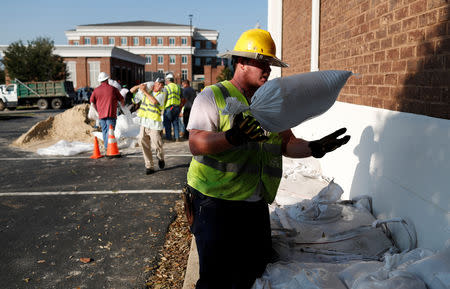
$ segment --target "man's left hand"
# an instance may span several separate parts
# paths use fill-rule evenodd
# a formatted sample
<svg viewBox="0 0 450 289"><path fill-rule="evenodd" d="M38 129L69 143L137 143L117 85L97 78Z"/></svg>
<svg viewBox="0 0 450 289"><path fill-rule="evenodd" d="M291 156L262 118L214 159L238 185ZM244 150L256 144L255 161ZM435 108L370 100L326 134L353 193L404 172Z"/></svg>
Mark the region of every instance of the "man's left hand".
<svg viewBox="0 0 450 289"><path fill-rule="evenodd" d="M345 133L347 129L346 128L342 128L326 136L321 139L309 142L309 146L311 150L313 157L318 158L322 158L325 154L334 150L345 144L350 140L350 136L348 134L342 138L338 139L337 137Z"/></svg>

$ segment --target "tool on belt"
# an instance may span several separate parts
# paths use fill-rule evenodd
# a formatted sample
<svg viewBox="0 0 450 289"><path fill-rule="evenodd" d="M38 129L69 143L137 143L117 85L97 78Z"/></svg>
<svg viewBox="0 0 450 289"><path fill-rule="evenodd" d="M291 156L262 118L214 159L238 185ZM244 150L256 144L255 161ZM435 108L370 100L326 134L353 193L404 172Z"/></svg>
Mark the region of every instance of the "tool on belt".
<svg viewBox="0 0 450 289"><path fill-rule="evenodd" d="M187 184L183 187L182 192L182 196L184 204L184 210L189 226L193 226L192 225L194 221L194 211L193 206L194 196L192 192L190 190L188 185Z"/></svg>

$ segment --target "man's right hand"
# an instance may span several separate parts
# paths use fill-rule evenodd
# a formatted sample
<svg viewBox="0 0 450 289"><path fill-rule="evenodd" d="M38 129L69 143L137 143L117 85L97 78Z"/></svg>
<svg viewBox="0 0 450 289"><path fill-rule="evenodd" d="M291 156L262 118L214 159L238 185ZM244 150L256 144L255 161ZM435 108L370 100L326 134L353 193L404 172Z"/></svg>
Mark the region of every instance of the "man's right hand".
<svg viewBox="0 0 450 289"><path fill-rule="evenodd" d="M239 146L244 144L248 142L258 142L267 140L269 138L264 134L264 130L260 126L259 122L255 120L252 116L247 116L244 118L242 113L235 116L234 121L232 128L225 132L225 137L229 143L235 146Z"/></svg>

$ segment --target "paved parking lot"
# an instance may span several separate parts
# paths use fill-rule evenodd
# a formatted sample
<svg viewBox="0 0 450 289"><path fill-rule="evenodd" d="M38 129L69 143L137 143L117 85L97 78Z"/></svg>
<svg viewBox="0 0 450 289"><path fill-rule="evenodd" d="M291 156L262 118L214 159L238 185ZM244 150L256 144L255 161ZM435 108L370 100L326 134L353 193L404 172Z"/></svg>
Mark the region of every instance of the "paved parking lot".
<svg viewBox="0 0 450 289"><path fill-rule="evenodd" d="M58 112L52 111L23 111L5 114L0 111L0 235L0 271L0 288L145 288L145 281L158 261L167 228L176 215L173 208L185 179L190 156L187 142L166 144L166 169L151 175L145 175L142 156L139 150L122 153L123 158L91 160L88 153L71 157L46 157L12 148L9 144L36 123Z"/></svg>

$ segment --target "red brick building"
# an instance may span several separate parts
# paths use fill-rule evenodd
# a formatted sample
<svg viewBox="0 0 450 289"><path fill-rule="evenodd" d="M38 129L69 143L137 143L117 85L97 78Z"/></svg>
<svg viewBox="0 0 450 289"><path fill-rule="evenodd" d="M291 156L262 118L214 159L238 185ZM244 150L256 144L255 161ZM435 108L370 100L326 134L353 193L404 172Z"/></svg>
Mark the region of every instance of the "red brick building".
<svg viewBox="0 0 450 289"><path fill-rule="evenodd" d="M217 41L219 33L214 30L202 29L188 25L142 21L127 22L84 25L77 25L76 29L65 32L69 45L82 46L96 46L107 47L116 46L122 49L145 58L145 80L152 80L157 73L161 75L171 72L175 75L176 82L180 83L182 79L199 80L205 79L204 65L216 67L217 63Z"/></svg>
<svg viewBox="0 0 450 289"><path fill-rule="evenodd" d="M144 81L144 74L145 58L116 47L97 47L93 46L85 47L70 45L68 46L55 46L54 53L63 57L65 63L70 74L68 80L72 81L75 89L87 86L95 88L99 85L97 77L100 72L105 72L109 74L111 78L118 81L123 85L130 85Z"/></svg>
<svg viewBox="0 0 450 289"><path fill-rule="evenodd" d="M311 52L312 40L312 3L319 3L318 38L318 69L323 70L331 69L350 70L361 75L358 77L352 77L342 91L338 100L344 102L404 112L408 112L441 118L450 119L450 23L448 0L359 0L337 1L328 0L310 1L283 0L273 5L281 5L280 45L282 59L291 65L282 71L283 76L310 71L311 59L315 58Z"/></svg>

